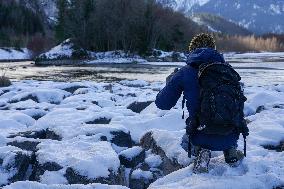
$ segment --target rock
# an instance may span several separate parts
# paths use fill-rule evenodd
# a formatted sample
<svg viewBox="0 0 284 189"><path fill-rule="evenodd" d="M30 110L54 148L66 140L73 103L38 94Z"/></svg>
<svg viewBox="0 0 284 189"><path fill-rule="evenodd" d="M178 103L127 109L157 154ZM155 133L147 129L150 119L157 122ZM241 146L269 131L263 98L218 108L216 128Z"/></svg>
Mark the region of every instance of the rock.
<svg viewBox="0 0 284 189"><path fill-rule="evenodd" d="M0 87L7 87L13 84L11 82L10 79L4 76L0 76Z"/></svg>
<svg viewBox="0 0 284 189"><path fill-rule="evenodd" d="M134 102L130 104L127 108L128 109L129 109L136 113L140 113L141 112L152 103L154 102L152 101L149 101L145 102Z"/></svg>
<svg viewBox="0 0 284 189"><path fill-rule="evenodd" d="M178 170L184 167L184 166L180 164L175 160L173 160L167 156L164 150L159 146L157 144L155 140L152 135L152 132L147 132L142 138L140 142L142 147L146 150L151 150L152 152L153 153L158 155L161 157L162 161L161 165L159 166L162 171L163 171L164 175L166 175L173 172Z"/></svg>
<svg viewBox="0 0 284 189"><path fill-rule="evenodd" d="M110 93L113 93L113 85L112 84L108 84L108 85L103 86L104 89L110 91Z"/></svg>
<svg viewBox="0 0 284 189"><path fill-rule="evenodd" d="M87 124L108 124L112 121L111 120L110 118L102 117L100 118L98 118L92 121L89 121L85 123Z"/></svg>
<svg viewBox="0 0 284 189"><path fill-rule="evenodd" d="M136 169L130 174L129 183L129 187L132 189L144 189L148 188L149 185L153 182L154 182L154 177L151 171L144 171L140 169Z"/></svg>
<svg viewBox="0 0 284 189"><path fill-rule="evenodd" d="M266 110L265 106L261 105L263 106L259 106L256 110L256 113L259 113L265 110Z"/></svg>
<svg viewBox="0 0 284 189"><path fill-rule="evenodd" d="M145 157L145 150L140 147L136 146L137 147L134 147L124 150L123 151L119 153L119 157L121 164L128 168L132 168L136 167L136 166L144 161Z"/></svg>
<svg viewBox="0 0 284 189"><path fill-rule="evenodd" d="M55 132L48 129L44 130L34 131L32 131L21 132L8 136L8 138L14 138L18 136L24 137L27 138L39 139L43 139L60 140L58 141L62 140L62 137L56 134Z"/></svg>
<svg viewBox="0 0 284 189"><path fill-rule="evenodd" d="M33 119L38 120L44 116L44 114L35 114L31 116Z"/></svg>
<svg viewBox="0 0 284 189"><path fill-rule="evenodd" d="M131 137L130 132L126 133L123 131L113 131L110 133L114 136L113 137L111 140L112 143L120 147L126 147L131 148L133 146L133 142Z"/></svg>
<svg viewBox="0 0 284 189"><path fill-rule="evenodd" d="M284 141L282 141L278 144L280 145L263 145L264 148L270 150L274 150L278 152L283 152L284 150Z"/></svg>
<svg viewBox="0 0 284 189"><path fill-rule="evenodd" d="M279 105L274 105L273 108L284 109L284 104L277 104Z"/></svg>
<svg viewBox="0 0 284 189"><path fill-rule="evenodd" d="M138 96L134 93L127 93L126 96L129 97L136 97Z"/></svg>
<svg viewBox="0 0 284 189"><path fill-rule="evenodd" d="M21 112L31 117L36 120L37 120L46 115L47 113L48 112L41 109L27 109Z"/></svg>
<svg viewBox="0 0 284 189"><path fill-rule="evenodd" d="M45 132L45 139L48 139L61 141L62 139L62 137L54 132L55 131L52 131L48 129L46 129Z"/></svg>
<svg viewBox="0 0 284 189"><path fill-rule="evenodd" d="M39 164L39 163L36 159L36 157L35 157L33 165L33 170L29 178L30 181L40 181L40 176L42 176L43 175L45 171L58 171L62 169L63 167L54 162L49 162L42 164L44 165Z"/></svg>
<svg viewBox="0 0 284 189"><path fill-rule="evenodd" d="M114 150L109 142L103 141L94 142L90 137L84 138L79 138L68 140L69 141L64 140L62 141L48 140L41 142L38 147L37 156L38 166L35 166L37 171L33 173L35 181L39 176L44 173L40 165L43 165L52 161L52 167L55 167L57 169L51 171L57 171L62 168L65 172L64 176L69 184L78 184L101 183L114 185L117 184L125 184L125 180L124 167L121 166L117 153ZM54 166L54 163L58 164L60 166Z"/></svg>
<svg viewBox="0 0 284 189"><path fill-rule="evenodd" d="M21 101L32 100L38 103L39 103L39 101L37 97L38 96L35 96L31 94L24 96L20 98L11 99L9 102L10 103L16 103Z"/></svg>
<svg viewBox="0 0 284 189"><path fill-rule="evenodd" d="M0 152L1 162L0 160L1 165L0 166L2 171L1 172L1 176L5 177L8 179L8 183L5 183L5 178L4 180L0 179L0 184L9 184L9 183L18 181L25 180L32 157L32 153L25 151L13 146L2 146L4 147L0 147Z"/></svg>
<svg viewBox="0 0 284 189"><path fill-rule="evenodd" d="M13 163L9 169L11 169L12 168L17 170L16 174L11 178L10 177L9 182L14 182L24 180L30 163L31 157L24 153L18 152L15 157L14 164Z"/></svg>
<svg viewBox="0 0 284 189"><path fill-rule="evenodd" d="M91 179L85 176L83 176L81 175L72 168L67 168L66 171L65 175L64 175L68 181L69 184L83 184L98 183L112 185L126 185L126 180L124 175L125 175L124 169L125 168L121 167L118 172L119 173L115 174L111 172L110 173L108 178L104 178L102 177L94 179Z"/></svg>
<svg viewBox="0 0 284 189"><path fill-rule="evenodd" d="M52 104L60 104L62 100L71 95L70 93L63 90L57 89L36 89L31 92L23 92L16 95L12 97L9 101L11 103L16 103L21 101L32 100L38 103L42 103L44 102Z"/></svg>
<svg viewBox="0 0 284 189"><path fill-rule="evenodd" d="M41 142L33 141L13 141L6 144L9 145L17 147L24 150L35 152L36 150L37 145Z"/></svg>
<svg viewBox="0 0 284 189"><path fill-rule="evenodd" d="M85 107L77 107L76 110L82 111L88 109Z"/></svg>
<svg viewBox="0 0 284 189"><path fill-rule="evenodd" d="M247 118L245 118L245 120L246 124L250 124L252 121Z"/></svg>
<svg viewBox="0 0 284 189"><path fill-rule="evenodd" d="M82 86L78 85L79 86L74 86L63 88L61 89L67 92L69 92L73 94L76 90L80 89L87 88L86 86Z"/></svg>
<svg viewBox="0 0 284 189"><path fill-rule="evenodd" d="M185 135L183 136L181 145L183 149L187 152L188 152L189 138L187 134L183 134Z"/></svg>
<svg viewBox="0 0 284 189"><path fill-rule="evenodd" d="M31 131L21 132L9 135L8 138L14 138L19 136L21 137L30 138L39 139L43 139L45 138L45 134L44 130L39 130L41 131Z"/></svg>

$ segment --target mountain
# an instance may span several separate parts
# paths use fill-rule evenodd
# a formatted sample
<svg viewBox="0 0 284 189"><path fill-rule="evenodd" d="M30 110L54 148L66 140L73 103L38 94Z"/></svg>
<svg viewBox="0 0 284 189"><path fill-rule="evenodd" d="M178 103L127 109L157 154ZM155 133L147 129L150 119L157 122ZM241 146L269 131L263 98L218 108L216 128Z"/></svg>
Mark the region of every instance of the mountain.
<svg viewBox="0 0 284 189"><path fill-rule="evenodd" d="M192 20L201 26L207 27L209 31L232 35L242 35L240 36L252 35L253 33L247 29L235 23L225 19L224 18L219 16L206 13L199 13L201 14L196 14L192 16L191 17Z"/></svg>
<svg viewBox="0 0 284 189"><path fill-rule="evenodd" d="M284 0L237 0L233 1L223 0L156 0L159 2L178 11L182 12L189 16L198 13L208 13L218 15L226 19L234 22L258 34L271 33L284 33L284 24L283 20L284 16Z"/></svg>
<svg viewBox="0 0 284 189"><path fill-rule="evenodd" d="M14 0L18 3L26 7L36 13L42 16L43 20L48 26L52 26L55 24L58 11L57 7L56 6L56 0Z"/></svg>

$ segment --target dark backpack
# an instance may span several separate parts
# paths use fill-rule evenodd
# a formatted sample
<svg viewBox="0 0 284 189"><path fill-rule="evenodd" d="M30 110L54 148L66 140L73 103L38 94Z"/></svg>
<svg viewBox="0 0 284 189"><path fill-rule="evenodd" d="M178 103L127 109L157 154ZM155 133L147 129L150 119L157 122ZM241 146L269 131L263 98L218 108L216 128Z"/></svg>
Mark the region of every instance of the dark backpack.
<svg viewBox="0 0 284 189"><path fill-rule="evenodd" d="M198 130L207 134L213 134L226 135L231 133L234 131L238 131L241 133L248 132L248 130L244 118L243 107L244 109L244 103L246 100L240 82L241 78L237 72L227 63L207 63L199 66L198 78L199 82L200 90L200 108L197 117L198 122L199 122L197 130Z"/></svg>

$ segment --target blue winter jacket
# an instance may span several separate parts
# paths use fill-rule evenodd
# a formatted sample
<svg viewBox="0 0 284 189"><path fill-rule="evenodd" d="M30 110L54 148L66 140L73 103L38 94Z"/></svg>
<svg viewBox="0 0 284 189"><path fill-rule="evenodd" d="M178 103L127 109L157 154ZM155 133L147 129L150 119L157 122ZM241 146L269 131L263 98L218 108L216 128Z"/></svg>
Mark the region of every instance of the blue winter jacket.
<svg viewBox="0 0 284 189"><path fill-rule="evenodd" d="M194 68L194 67L204 63L221 62L225 62L223 56L215 50L210 48L200 48L189 54L187 58L187 66L182 67L170 80L167 84L158 94L155 102L158 108L165 110L169 110L175 106L183 91L186 101L186 106L189 113L189 119L193 119L196 115L197 111L199 107L199 95L198 74L198 70ZM195 145L212 150L225 150L229 148L237 145L237 141L239 137L239 133L233 133L226 136L218 135L210 135L206 134L196 131L191 140L192 144Z"/></svg>

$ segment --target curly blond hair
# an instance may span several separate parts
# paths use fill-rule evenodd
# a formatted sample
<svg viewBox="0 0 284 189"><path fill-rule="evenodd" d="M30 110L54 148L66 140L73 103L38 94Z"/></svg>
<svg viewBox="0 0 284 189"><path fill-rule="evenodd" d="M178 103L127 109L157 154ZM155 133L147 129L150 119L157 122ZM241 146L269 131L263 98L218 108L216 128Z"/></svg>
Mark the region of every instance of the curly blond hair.
<svg viewBox="0 0 284 189"><path fill-rule="evenodd" d="M193 51L199 48L211 48L215 49L216 48L216 44L214 39L212 35L210 34L204 33L203 33L196 35L191 41L191 42L189 46L189 51Z"/></svg>

